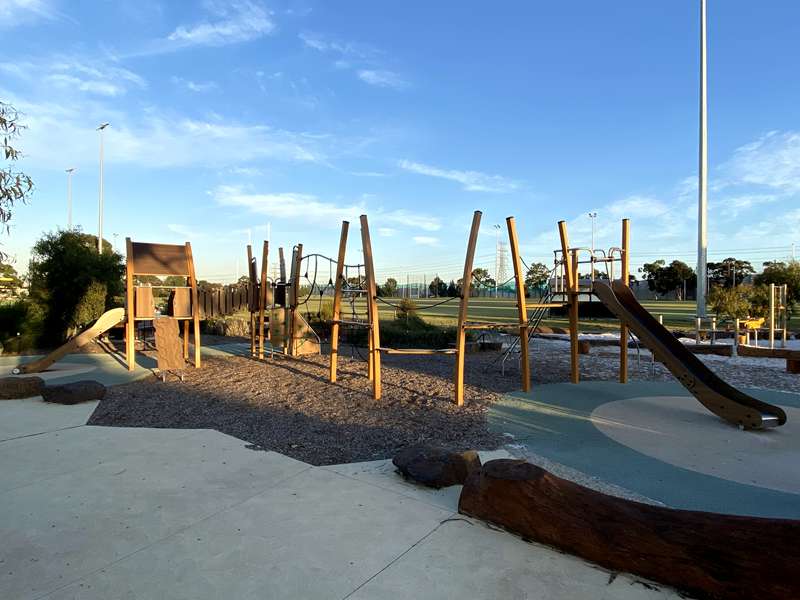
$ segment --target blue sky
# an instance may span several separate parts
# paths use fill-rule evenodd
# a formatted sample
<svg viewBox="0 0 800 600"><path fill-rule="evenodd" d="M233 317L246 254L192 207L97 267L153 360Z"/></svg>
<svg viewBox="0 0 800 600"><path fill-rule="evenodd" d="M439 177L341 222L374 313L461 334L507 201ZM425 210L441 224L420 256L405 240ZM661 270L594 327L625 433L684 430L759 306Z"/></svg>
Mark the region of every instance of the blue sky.
<svg viewBox="0 0 800 600"><path fill-rule="evenodd" d="M632 218L633 266L661 257L695 263L696 232L698 0L518 2L345 2L226 0L189 1L123 0L116 1L0 0L0 33L5 51L0 59L0 97L25 112L22 165L38 186L31 205L18 210L10 235L1 241L24 271L30 247L43 231L66 226L66 167L73 167L74 222L96 233L98 184L98 124L107 120L105 237L171 243L192 242L200 277L225 281L244 269L244 248L249 234L259 247L269 221L273 246L303 243L307 251L335 255L341 219L353 221L349 260L360 261L357 215L369 214L378 275L458 277L473 209L485 212L476 262L493 270L495 234L492 225L516 215L525 259L551 262L558 219L567 219L574 245L590 245L590 211L597 211L597 247L618 246L620 218ZM790 0L757 3L740 0L709 0L710 194L710 261L733 254L756 262L787 257L800 237L800 81L796 76L800 3Z"/></svg>

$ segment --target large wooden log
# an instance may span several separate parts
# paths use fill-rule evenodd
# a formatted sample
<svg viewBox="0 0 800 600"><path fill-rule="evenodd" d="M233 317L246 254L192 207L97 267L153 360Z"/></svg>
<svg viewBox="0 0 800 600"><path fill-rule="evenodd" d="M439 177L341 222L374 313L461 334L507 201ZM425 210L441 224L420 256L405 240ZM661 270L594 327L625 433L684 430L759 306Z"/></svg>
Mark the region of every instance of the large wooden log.
<svg viewBox="0 0 800 600"><path fill-rule="evenodd" d="M460 497L458 512L494 523L527 539L553 546L591 561L611 570L633 573L687 592L699 598L781 600L800 599L800 521L715 514L657 507L606 495L555 476L532 464L515 460L503 459L489 462L468 478Z"/></svg>

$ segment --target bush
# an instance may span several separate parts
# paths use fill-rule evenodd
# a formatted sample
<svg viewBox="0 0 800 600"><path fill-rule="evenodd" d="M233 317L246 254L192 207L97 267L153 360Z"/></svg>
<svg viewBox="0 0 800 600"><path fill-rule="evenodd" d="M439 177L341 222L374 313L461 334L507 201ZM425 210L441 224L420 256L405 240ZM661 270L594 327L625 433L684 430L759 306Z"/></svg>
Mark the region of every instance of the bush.
<svg viewBox="0 0 800 600"><path fill-rule="evenodd" d="M759 309L758 305L753 306L752 301L754 295L753 288L749 286L723 287L718 286L712 286L707 298L709 306L718 316L727 320L742 319L753 316L764 316L755 313L754 309Z"/></svg>
<svg viewBox="0 0 800 600"><path fill-rule="evenodd" d="M0 304L0 342L5 352L19 352L33 349L37 347L38 340L42 330L43 320L43 312L37 305L25 300Z"/></svg>
<svg viewBox="0 0 800 600"><path fill-rule="evenodd" d="M122 257L114 251L108 243L104 241L104 254L98 254L96 247L96 237L76 230L47 233L35 244L29 270L31 286L30 291L31 299L45 309L44 344L58 344L63 342L69 332L99 316L98 312L100 289L95 284L103 286L105 290L102 306L103 310L111 309L124 290Z"/></svg>
<svg viewBox="0 0 800 600"><path fill-rule="evenodd" d="M412 317L416 317L418 307L416 303L412 300L408 298L403 298L398 304L396 310L396 319L408 319Z"/></svg>

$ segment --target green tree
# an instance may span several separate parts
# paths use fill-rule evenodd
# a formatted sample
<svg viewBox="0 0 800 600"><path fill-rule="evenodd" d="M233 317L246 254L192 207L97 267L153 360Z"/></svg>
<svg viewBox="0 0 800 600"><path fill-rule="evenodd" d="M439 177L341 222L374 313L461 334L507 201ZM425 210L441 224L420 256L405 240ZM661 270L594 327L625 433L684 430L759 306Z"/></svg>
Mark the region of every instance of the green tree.
<svg viewBox="0 0 800 600"><path fill-rule="evenodd" d="M456 285L455 281L451 280L448 285L447 290L447 296L450 297L456 297L459 295L459 291L457 286Z"/></svg>
<svg viewBox="0 0 800 600"><path fill-rule="evenodd" d="M165 277L163 281L163 285L169 287L182 287L187 285L187 278L184 276L170 275Z"/></svg>
<svg viewBox="0 0 800 600"><path fill-rule="evenodd" d="M728 287L741 284L746 277L755 273L754 269L750 262L729 257L720 262L709 262L707 265L709 279L713 284Z"/></svg>
<svg viewBox="0 0 800 600"><path fill-rule="evenodd" d="M708 307L719 316L728 320L741 319L753 316L750 299L752 294L752 290L750 286L726 287L719 285L713 285L707 296Z"/></svg>
<svg viewBox="0 0 800 600"><path fill-rule="evenodd" d="M687 265L681 261L675 260L665 267L665 260L658 260L651 263L644 264L641 270L644 279L648 280L648 286L651 291L655 291L660 294L667 294L676 291L678 299L684 299L683 291L684 287L694 286L695 276L693 270Z"/></svg>
<svg viewBox="0 0 800 600"><path fill-rule="evenodd" d="M5 264L0 260L0 291L4 294L14 294L17 289L21 286L22 281L14 267L9 264Z"/></svg>
<svg viewBox="0 0 800 600"><path fill-rule="evenodd" d="M537 262L538 263L532 263L529 267L525 277L525 285L526 289L540 288L548 282L550 273L548 268L545 264Z"/></svg>
<svg viewBox="0 0 800 600"><path fill-rule="evenodd" d="M14 165L21 155L18 149L12 145L26 127L20 123L18 110L8 103L0 102L0 137L2 145L3 165L0 169L0 226L8 230L9 223L15 206L19 203L26 203L33 191L33 181L29 176L15 169ZM0 250L0 260L5 259L5 254Z"/></svg>
<svg viewBox="0 0 800 600"><path fill-rule="evenodd" d="M395 296L398 288L398 283L396 279L389 277L383 286L383 291L384 295L390 297Z"/></svg>
<svg viewBox="0 0 800 600"><path fill-rule="evenodd" d="M754 277L757 284L767 285L771 284L780 285L787 285L787 290L788 302L791 308L795 310L798 303L800 303L800 261L796 260L792 260L788 262L776 262L764 263L764 268L761 274Z"/></svg>
<svg viewBox="0 0 800 600"><path fill-rule="evenodd" d="M111 244L104 240L105 253L98 254L96 236L85 234L77 229L45 234L34 246L29 270L31 299L45 309L44 343L61 343L69 332L99 317L100 303L86 298L91 289L96 295L98 288L92 284L105 285L105 291L102 309L106 310L121 301L124 289L123 275L124 269L122 257L111 248ZM87 313L86 306L91 307Z"/></svg>
<svg viewBox="0 0 800 600"><path fill-rule="evenodd" d="M443 296L447 296L447 284L437 276L429 283L428 288L431 296L437 296L435 297Z"/></svg>

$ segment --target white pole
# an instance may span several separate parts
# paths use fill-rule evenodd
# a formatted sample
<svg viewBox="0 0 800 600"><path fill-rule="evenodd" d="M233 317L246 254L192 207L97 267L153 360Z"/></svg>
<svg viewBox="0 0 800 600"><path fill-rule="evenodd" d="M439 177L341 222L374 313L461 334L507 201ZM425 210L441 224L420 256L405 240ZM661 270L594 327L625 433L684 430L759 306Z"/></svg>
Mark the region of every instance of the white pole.
<svg viewBox="0 0 800 600"><path fill-rule="evenodd" d="M698 239L697 274L697 316L706 317L707 267L707 162L707 87L706 22L707 0L700 0L700 116L699 139Z"/></svg>
<svg viewBox="0 0 800 600"><path fill-rule="evenodd" d="M100 133L99 173L99 200L98 223L98 253L102 255L103 249L103 221L104 199L104 137L103 133L105 128L109 126L109 123L102 123L97 129Z"/></svg>
<svg viewBox="0 0 800 600"><path fill-rule="evenodd" d="M72 175L76 168L69 168L65 170L68 175L68 202L67 229L70 230L72 229Z"/></svg>
<svg viewBox="0 0 800 600"><path fill-rule="evenodd" d="M774 348L775 314L775 292L776 288L773 282L770 286L769 316L769 348L772 349Z"/></svg>

